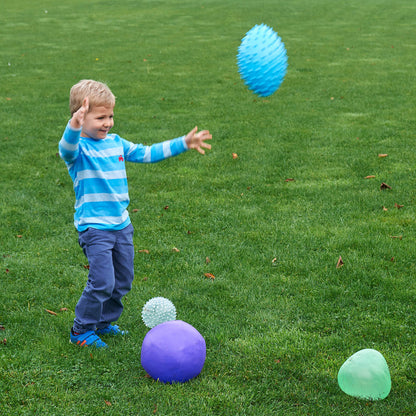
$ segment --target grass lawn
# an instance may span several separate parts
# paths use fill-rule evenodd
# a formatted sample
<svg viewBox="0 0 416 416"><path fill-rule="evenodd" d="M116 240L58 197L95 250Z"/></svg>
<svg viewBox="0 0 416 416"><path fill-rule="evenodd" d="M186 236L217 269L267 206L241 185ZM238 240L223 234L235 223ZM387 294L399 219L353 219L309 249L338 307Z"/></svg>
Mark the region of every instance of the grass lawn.
<svg viewBox="0 0 416 416"><path fill-rule="evenodd" d="M415 0L353 0L341 3L330 0L242 0L42 1L16 0L3 5L0 17L0 166L1 170L0 235L0 415L414 415L416 411L416 324L415 123L415 56L414 27L416 8ZM183 135L196 125L211 130L213 149L203 157L193 151L154 165L129 165L130 213L135 230L135 280L119 324L130 333L122 340L108 339L109 351L78 349L68 342L75 306L87 280L86 260L78 245L73 222L74 194L64 162L57 155L59 141L69 117L68 100L70 87L83 77L106 81L117 97L114 132L127 139L148 144ZM176 306L178 318L191 324L206 338L207 356L201 376L184 384L165 385L148 378L140 363L140 346L148 330L141 321L141 310L146 301L155 296L168 297ZM251 27L264 22L275 29L285 43L289 59L288 73L280 89L269 98L260 98L248 91L237 72L236 55L242 37ZM392 392L382 401L359 400L342 393L337 382L337 371L348 357L364 347L380 350L390 367ZM340 255L344 266L336 268ZM214 281L203 276L212 272Z"/></svg>

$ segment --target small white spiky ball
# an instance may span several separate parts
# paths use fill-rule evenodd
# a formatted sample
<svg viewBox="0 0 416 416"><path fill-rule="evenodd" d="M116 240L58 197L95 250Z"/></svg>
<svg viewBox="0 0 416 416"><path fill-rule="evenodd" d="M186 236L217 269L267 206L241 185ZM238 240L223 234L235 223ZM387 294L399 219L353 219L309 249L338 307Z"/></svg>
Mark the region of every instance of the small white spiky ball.
<svg viewBox="0 0 416 416"><path fill-rule="evenodd" d="M162 297L156 297L149 300L144 306L142 310L142 318L144 323L147 327L152 328L164 322L168 321L172 321L176 319L176 309L173 303L169 299Z"/></svg>

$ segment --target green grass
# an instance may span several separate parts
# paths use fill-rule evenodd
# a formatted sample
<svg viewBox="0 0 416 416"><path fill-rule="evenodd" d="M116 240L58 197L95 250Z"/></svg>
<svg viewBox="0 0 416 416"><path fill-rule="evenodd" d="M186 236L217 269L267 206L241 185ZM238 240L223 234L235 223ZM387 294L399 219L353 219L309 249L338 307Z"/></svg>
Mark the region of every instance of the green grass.
<svg viewBox="0 0 416 416"><path fill-rule="evenodd" d="M67 2L15 0L2 7L0 18L0 113L1 185L0 222L1 250L0 340L8 340L0 345L0 415L414 415L416 378L415 187L414 119L415 115L414 32L415 1L355 0L342 3L330 0L256 1L90 1L72 0ZM62 161L56 156L58 143L68 118L69 87L84 77L106 81L117 97L114 131L128 139L148 144L187 133L195 124L213 132L212 151L202 158L194 151L152 166L128 165L132 221L135 227L136 278L119 323L130 333L122 341L109 340L109 351L83 351L67 343L74 310L87 278L86 264L72 222L74 199L71 180ZM163 385L148 378L140 364L140 347L147 330L141 321L141 308L153 296L165 296L175 303L179 317L199 330L207 342L207 359L200 377L185 384ZM253 26L263 22L275 28L285 43L289 58L288 74L280 90L265 100L247 91L237 72L236 55L241 38ZM376 348L388 361L392 379L392 391L384 401L368 402L346 396L337 385L337 372L348 356L363 348ZM215 274L214 282L204 277L207 272ZM380 191L382 181L393 189ZM340 255L345 265L335 268Z"/></svg>

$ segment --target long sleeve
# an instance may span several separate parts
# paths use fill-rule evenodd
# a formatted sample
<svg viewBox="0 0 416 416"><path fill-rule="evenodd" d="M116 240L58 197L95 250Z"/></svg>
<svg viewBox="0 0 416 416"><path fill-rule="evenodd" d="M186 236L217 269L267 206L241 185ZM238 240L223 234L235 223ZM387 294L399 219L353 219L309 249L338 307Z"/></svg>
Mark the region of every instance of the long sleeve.
<svg viewBox="0 0 416 416"><path fill-rule="evenodd" d="M188 150L185 140L185 136L183 136L178 138L154 144L150 146L145 146L141 144L134 144L124 140L124 149L126 160L130 162L141 163L155 163L171 157L176 156Z"/></svg>
<svg viewBox="0 0 416 416"><path fill-rule="evenodd" d="M68 122L67 126L61 139L59 143L59 152L60 156L66 163L70 163L74 162L77 158L79 154L79 143L81 131L83 129L74 129L70 126L70 122Z"/></svg>
<svg viewBox="0 0 416 416"><path fill-rule="evenodd" d="M104 139L98 140L86 137L81 137L81 130L75 130L68 124L59 143L59 152L61 157L65 162L74 184L75 198L75 205L74 224L78 231L83 231L90 227L109 230L119 230L127 226L130 222L128 211L129 199L126 168L124 164L128 161L139 163L154 163L179 154L185 152L188 148L185 141L185 136L149 146L132 143L115 134L110 134Z"/></svg>

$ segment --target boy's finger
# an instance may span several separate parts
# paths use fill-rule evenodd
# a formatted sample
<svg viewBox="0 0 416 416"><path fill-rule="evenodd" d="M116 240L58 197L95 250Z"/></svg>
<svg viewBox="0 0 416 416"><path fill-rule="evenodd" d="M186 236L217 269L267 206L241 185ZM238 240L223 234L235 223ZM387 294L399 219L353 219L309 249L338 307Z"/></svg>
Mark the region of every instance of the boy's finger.
<svg viewBox="0 0 416 416"><path fill-rule="evenodd" d="M212 135L208 132L210 131L205 130L203 131L202 131L198 133L198 137L202 139L203 140L208 140L212 139Z"/></svg>

